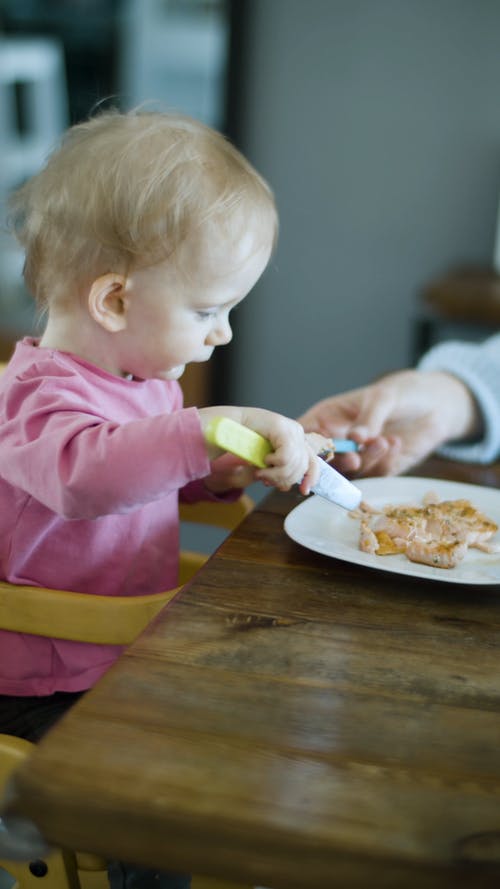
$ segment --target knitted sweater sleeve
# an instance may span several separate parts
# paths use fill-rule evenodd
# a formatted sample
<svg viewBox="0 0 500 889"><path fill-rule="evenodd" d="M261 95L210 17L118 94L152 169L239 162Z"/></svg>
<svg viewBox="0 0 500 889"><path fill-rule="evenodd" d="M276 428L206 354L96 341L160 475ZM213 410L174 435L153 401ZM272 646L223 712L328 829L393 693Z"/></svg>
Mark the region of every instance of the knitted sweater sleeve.
<svg viewBox="0 0 500 889"><path fill-rule="evenodd" d="M500 334L496 334L481 344L461 342L446 342L435 347L425 354L418 365L419 369L427 371L442 371L452 374L464 382L475 397L483 418L483 433L480 439L470 442L448 444L440 449L439 453L447 457L465 462L488 463L500 457Z"/></svg>

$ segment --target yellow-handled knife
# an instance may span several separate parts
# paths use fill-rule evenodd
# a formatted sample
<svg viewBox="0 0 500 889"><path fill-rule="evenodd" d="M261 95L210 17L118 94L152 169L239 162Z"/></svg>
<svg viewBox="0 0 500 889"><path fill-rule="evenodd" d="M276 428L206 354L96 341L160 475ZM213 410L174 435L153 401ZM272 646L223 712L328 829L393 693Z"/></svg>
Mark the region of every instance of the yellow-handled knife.
<svg viewBox="0 0 500 889"><path fill-rule="evenodd" d="M205 438L209 443L233 454L260 468L266 468L265 458L272 450L272 445L266 438L245 426L225 417L218 417L211 420L205 432ZM320 470L320 477L317 483L311 488L312 492L349 510L356 508L359 504L362 496L360 490L332 467L317 456Z"/></svg>

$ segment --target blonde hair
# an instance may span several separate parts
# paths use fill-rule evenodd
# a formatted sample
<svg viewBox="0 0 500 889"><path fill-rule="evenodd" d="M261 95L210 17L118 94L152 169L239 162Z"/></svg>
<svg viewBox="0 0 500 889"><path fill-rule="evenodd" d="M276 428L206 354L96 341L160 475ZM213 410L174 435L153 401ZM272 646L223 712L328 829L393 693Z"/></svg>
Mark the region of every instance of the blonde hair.
<svg viewBox="0 0 500 889"><path fill-rule="evenodd" d="M61 295L71 282L86 283L108 272L126 273L135 268L153 265L171 256L188 236L207 222L221 223L231 233L235 223L255 214L266 223L274 242L277 231L277 216L273 196L269 186L237 149L219 133L195 120L178 114L140 111L122 113L112 110L69 129L43 169L23 185L11 198L11 218L15 234L25 250L24 280L42 309L56 295Z"/></svg>

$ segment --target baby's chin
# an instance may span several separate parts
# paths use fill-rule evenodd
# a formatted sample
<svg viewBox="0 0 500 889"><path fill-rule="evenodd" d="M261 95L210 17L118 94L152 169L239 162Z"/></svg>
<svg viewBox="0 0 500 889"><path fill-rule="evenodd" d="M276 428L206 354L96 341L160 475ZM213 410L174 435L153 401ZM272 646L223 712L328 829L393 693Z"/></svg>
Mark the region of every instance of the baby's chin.
<svg viewBox="0 0 500 889"><path fill-rule="evenodd" d="M158 378L166 380L178 380L183 374L185 370L185 366L186 365L182 364L169 369L158 374Z"/></svg>

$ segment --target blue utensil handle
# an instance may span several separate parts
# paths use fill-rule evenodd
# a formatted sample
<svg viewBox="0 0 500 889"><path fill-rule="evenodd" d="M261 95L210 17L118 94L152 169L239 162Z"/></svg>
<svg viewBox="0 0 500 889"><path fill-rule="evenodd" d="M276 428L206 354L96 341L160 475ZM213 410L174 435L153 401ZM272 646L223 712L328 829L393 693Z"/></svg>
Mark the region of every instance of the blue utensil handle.
<svg viewBox="0 0 500 889"><path fill-rule="evenodd" d="M355 452L359 451L360 447L358 443L350 439L332 439L334 450L335 453L339 453Z"/></svg>

